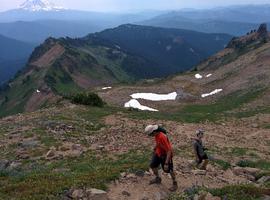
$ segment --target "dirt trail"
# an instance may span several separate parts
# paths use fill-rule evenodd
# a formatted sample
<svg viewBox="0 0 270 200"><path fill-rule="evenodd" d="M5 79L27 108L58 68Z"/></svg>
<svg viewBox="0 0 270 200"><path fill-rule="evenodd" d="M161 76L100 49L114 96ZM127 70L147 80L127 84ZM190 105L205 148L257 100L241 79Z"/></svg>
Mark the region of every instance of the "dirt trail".
<svg viewBox="0 0 270 200"><path fill-rule="evenodd" d="M151 173L147 172L143 177L135 176L137 175L130 174L116 181L109 186L108 197L111 200L154 200L167 199L170 194L169 188L171 187L172 183L170 176L162 172L161 174L162 180L162 184L158 185L149 185L149 181L155 177ZM229 184L250 183L245 177L237 176L229 169L225 171L221 170L210 165L208 169L205 174L200 174L204 171L197 170L193 170L187 166L182 166L188 163L188 161L177 157L175 159L175 170L177 174L177 179L179 186L177 192L181 193L186 190L195 186L201 186L209 188L218 188Z"/></svg>

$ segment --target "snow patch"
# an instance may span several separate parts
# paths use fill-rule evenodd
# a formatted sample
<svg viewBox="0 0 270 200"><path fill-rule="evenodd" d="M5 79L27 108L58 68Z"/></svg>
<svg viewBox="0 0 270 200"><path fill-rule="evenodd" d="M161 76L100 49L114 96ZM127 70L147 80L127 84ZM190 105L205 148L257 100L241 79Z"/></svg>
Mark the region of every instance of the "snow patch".
<svg viewBox="0 0 270 200"><path fill-rule="evenodd" d="M207 74L206 76L207 78L212 76L212 74Z"/></svg>
<svg viewBox="0 0 270 200"><path fill-rule="evenodd" d="M134 99L131 99L129 102L125 103L124 107L127 108L133 108L145 111L148 111L157 112L158 110L145 106L141 105L138 100Z"/></svg>
<svg viewBox="0 0 270 200"><path fill-rule="evenodd" d="M159 101L172 100L176 100L177 94L176 92L173 92L168 94L163 94L147 93L137 93L130 95L133 99L143 99L153 101Z"/></svg>
<svg viewBox="0 0 270 200"><path fill-rule="evenodd" d="M202 79L203 77L203 76L199 74L195 74L195 78L198 79Z"/></svg>
<svg viewBox="0 0 270 200"><path fill-rule="evenodd" d="M42 92L41 91L37 89L36 92L38 93Z"/></svg>
<svg viewBox="0 0 270 200"><path fill-rule="evenodd" d="M220 92L224 90L222 89L215 89L215 90L209 93L202 94L201 97L204 98L208 96L211 96Z"/></svg>
<svg viewBox="0 0 270 200"><path fill-rule="evenodd" d="M105 90L112 89L112 87L103 87L102 90Z"/></svg>
<svg viewBox="0 0 270 200"><path fill-rule="evenodd" d="M47 0L27 0L20 5L20 9L36 12L37 11L59 11L65 9L65 8L57 6L53 3Z"/></svg>

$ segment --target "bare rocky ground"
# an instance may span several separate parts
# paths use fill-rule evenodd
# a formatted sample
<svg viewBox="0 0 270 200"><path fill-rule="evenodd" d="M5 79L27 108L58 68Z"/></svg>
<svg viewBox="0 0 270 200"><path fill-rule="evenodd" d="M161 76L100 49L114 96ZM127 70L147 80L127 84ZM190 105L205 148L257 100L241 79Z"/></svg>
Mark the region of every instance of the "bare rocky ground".
<svg viewBox="0 0 270 200"><path fill-rule="evenodd" d="M0 192L0 197L5 199L116 199L152 200L173 198L172 195L180 194L193 188L222 188L230 185L249 184L261 188L266 188L262 195L270 195L267 184L270 167L270 130L258 125L258 118L265 120L269 119L269 115L262 115L254 118L241 119L214 123L208 122L197 124L163 120L147 120L130 118L128 112L121 110L117 110L90 108L68 104L67 105L9 117L0 120L1 141L0 146L0 169L1 173L0 180L1 187ZM167 128L175 151L174 162L179 188L175 194L170 193L168 189L171 185L171 180L166 174L162 174L163 181L161 185L148 185L149 180L153 177L147 166L151 158L151 152L154 146L153 139L146 136L143 132L145 125L154 123L161 124ZM213 158L206 172L195 170L190 166L190 162L193 158L191 145L195 130L202 127L206 132L205 143L209 150L209 154ZM112 169L101 166L95 168L92 174L88 174L86 170L92 170L105 157L109 159L106 163L114 162L119 156L131 154L132 150L138 152L140 156L145 158L130 166L128 162L132 162L136 156L125 162L125 158L120 159L119 170L118 165ZM34 170L38 179L43 176L39 165L48 166L43 172L50 174L49 178L42 179L44 182L38 182L31 174ZM209 194L203 199L222 199L218 197L213 197ZM246 165L240 164L244 161L249 161L253 164ZM89 160L88 155L95 156L94 160ZM111 173L119 174L108 179ZM100 186L99 182L104 183L107 187ZM37 192L41 192L41 196L37 196ZM131 167L138 170L130 171ZM201 198L198 194L195 198ZM133 167L139 165L144 167ZM101 191L93 188L103 189Z"/></svg>

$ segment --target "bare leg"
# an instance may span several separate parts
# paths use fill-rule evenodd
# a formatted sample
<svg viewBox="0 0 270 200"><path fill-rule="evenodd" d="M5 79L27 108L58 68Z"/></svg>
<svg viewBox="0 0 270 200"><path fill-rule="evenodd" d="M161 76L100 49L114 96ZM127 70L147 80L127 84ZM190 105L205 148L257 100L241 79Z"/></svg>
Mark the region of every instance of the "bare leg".
<svg viewBox="0 0 270 200"><path fill-rule="evenodd" d="M208 159L204 160L204 161L201 168L204 170L206 170L207 166L209 162L209 160Z"/></svg>
<svg viewBox="0 0 270 200"><path fill-rule="evenodd" d="M161 177L159 175L158 168L152 168L152 170L153 172L156 177Z"/></svg>
<svg viewBox="0 0 270 200"><path fill-rule="evenodd" d="M174 183L175 181L176 183L176 176L174 172L170 172L171 177Z"/></svg>
<svg viewBox="0 0 270 200"><path fill-rule="evenodd" d="M154 179L149 182L150 186L152 184L160 184L161 183L161 179L159 175L158 168L152 168L153 173L155 174L156 178Z"/></svg>
<svg viewBox="0 0 270 200"><path fill-rule="evenodd" d="M173 183L173 186L170 188L168 189L171 191L176 191L178 187L178 184L176 180L176 176L174 172L173 171L171 172L170 173Z"/></svg>

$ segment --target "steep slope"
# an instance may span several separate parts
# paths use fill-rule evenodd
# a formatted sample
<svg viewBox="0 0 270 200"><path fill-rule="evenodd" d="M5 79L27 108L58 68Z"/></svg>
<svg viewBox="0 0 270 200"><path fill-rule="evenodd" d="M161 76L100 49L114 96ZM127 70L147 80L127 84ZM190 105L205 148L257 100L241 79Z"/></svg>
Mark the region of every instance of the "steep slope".
<svg viewBox="0 0 270 200"><path fill-rule="evenodd" d="M4 82L9 80L16 72L24 66L27 61L27 59L34 47L33 45L3 36L0 35L0 85Z"/></svg>
<svg viewBox="0 0 270 200"><path fill-rule="evenodd" d="M29 59L27 65L21 72L16 75L15 79L11 81L2 89L1 96L1 114L22 112L23 110L29 111L34 110L51 102L54 102L58 97L91 88L100 85L104 85L133 80L122 68L122 63L125 59L134 58L120 51L115 46L107 46L101 45L92 41L87 41L72 39L58 39L48 38L43 44L36 48Z"/></svg>
<svg viewBox="0 0 270 200"><path fill-rule="evenodd" d="M112 105L122 106L131 99L131 95L135 93L148 93L167 94L173 92L177 92L176 100L172 101L151 101L143 99L138 99L143 105L160 111L160 113L149 114L144 114L144 118L151 117L155 117L158 119L167 119L194 122L209 120L214 121L224 120L224 117L230 118L247 117L255 116L270 113L270 78L270 70L269 66L270 60L270 49L269 34L264 23L257 31L253 31L248 35L232 39L225 49L205 60L190 72L181 74L162 80L130 86L123 86L118 88L114 88L107 92L101 91L99 95ZM264 116L260 117L264 122ZM138 118L142 117L135 114Z"/></svg>
<svg viewBox="0 0 270 200"><path fill-rule="evenodd" d="M163 77L175 73L187 70L205 58L224 48L224 47L231 38L231 35L221 34L206 34L197 32L178 29L169 29L145 26L141 26L128 24L126 25L122 25L116 28L103 31L99 33L89 35L88 38L94 38L96 37L111 41L127 51L131 53L147 59L155 64L155 66L151 68L146 68L143 66L138 66L128 69L130 71L140 76L142 72L147 75L143 78L156 77Z"/></svg>

